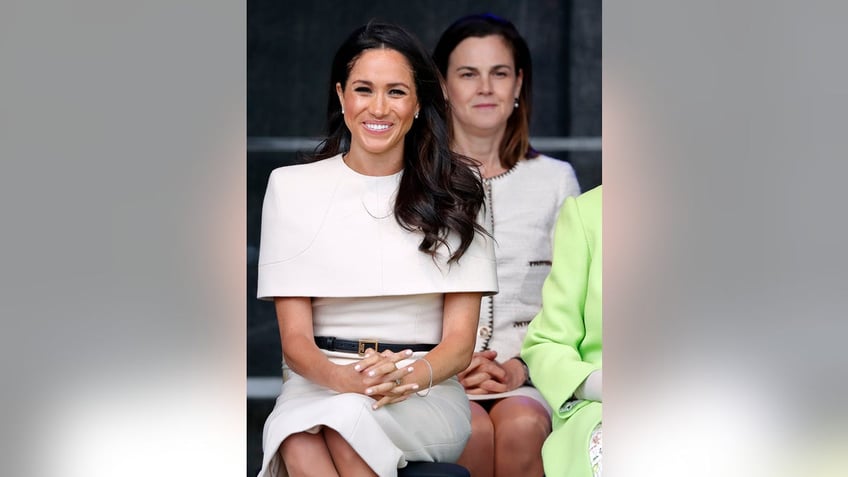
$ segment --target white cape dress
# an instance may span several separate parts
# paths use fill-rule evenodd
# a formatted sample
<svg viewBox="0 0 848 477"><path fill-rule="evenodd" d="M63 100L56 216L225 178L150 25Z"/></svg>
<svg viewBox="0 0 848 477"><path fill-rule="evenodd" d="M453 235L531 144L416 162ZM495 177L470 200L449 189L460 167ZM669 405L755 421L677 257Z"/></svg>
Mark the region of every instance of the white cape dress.
<svg viewBox="0 0 848 477"><path fill-rule="evenodd" d="M498 292L492 241L479 234L458 263L447 266L443 254L436 260L417 250L422 235L402 229L392 215L393 203L402 174L378 177L360 175L345 165L340 155L317 163L279 168L271 173L263 207L259 267L258 298L269 299L279 296L312 296L314 336L332 336L348 340L369 339L399 343L438 343L441 339L443 293L476 291L489 294ZM277 449L287 436L300 432L317 432L322 425L338 431L379 476L392 476L409 461L456 461L470 434L470 412L464 389L454 377L434 386L427 397L412 396L405 401L372 411L373 397L352 393L341 394L315 384L289 370L283 362L283 387L264 428L262 477L287 475ZM323 351L333 363L344 364L360 359L357 354ZM413 359L427 354L423 352L414 354Z"/></svg>

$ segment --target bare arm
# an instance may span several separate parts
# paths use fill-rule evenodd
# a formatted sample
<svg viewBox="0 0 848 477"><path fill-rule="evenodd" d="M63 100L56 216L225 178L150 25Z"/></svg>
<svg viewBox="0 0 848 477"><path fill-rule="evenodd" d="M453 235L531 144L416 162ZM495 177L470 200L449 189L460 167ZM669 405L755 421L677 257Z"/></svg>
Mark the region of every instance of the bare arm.
<svg viewBox="0 0 848 477"><path fill-rule="evenodd" d="M354 364L348 365L338 365L331 362L319 349L314 341L311 297L276 297L275 303L283 353L286 363L294 372L315 383L340 392L354 392L364 394L366 386L359 372L354 369Z"/></svg>
<svg viewBox="0 0 848 477"><path fill-rule="evenodd" d="M424 357L432 367L432 385L440 383L468 367L473 353L476 329L482 293L447 293L444 299L442 341ZM423 391L430 385L430 370L424 362L416 361L409 367L413 370L401 379L401 385L396 387L396 392L382 397L374 406L377 407L401 400L417 388ZM375 386L379 392L383 391L382 386ZM391 384L387 383L385 387L390 388Z"/></svg>
<svg viewBox="0 0 848 477"><path fill-rule="evenodd" d="M455 375L470 365L475 343L476 326L478 321L482 293L449 293L445 295L444 306L442 341L432 350L425 357L433 367L433 384L439 383ZM423 387L429 385L429 371L422 377L428 380L418 379L415 373L406 379L412 379Z"/></svg>

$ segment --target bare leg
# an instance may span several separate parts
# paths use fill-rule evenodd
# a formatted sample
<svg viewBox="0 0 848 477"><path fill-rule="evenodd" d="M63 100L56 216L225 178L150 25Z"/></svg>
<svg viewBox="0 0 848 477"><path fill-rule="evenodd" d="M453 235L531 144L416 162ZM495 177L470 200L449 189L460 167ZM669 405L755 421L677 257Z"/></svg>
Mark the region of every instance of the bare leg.
<svg viewBox="0 0 848 477"><path fill-rule="evenodd" d="M471 477L492 477L494 473L494 443L494 427L487 411L480 405L471 400L472 432L471 436L457 463L465 467L470 471ZM523 475L523 473L517 473L516 475Z"/></svg>
<svg viewBox="0 0 848 477"><path fill-rule="evenodd" d="M363 477L370 476L377 477L377 475L343 437L336 430L329 428L325 428L324 433L325 439L331 456L339 475L343 477Z"/></svg>
<svg viewBox="0 0 848 477"><path fill-rule="evenodd" d="M492 407L490 415L495 429L495 473L496 477L517 476L537 477L543 475L543 468L541 456L541 449L545 439L551 431L551 417L543 406L532 398L520 396L514 396L501 400Z"/></svg>
<svg viewBox="0 0 848 477"><path fill-rule="evenodd" d="M335 467L323 433L313 434L302 432L291 435L283 441L279 449L279 457L282 458L290 477L313 476L328 476L333 477L339 475Z"/></svg>

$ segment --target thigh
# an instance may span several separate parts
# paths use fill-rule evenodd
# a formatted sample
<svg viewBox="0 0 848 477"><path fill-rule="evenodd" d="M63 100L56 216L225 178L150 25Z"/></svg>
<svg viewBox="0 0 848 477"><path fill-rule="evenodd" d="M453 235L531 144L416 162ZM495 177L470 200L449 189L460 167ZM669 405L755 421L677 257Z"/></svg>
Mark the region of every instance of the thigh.
<svg viewBox="0 0 848 477"><path fill-rule="evenodd" d="M340 476L377 476L365 461L344 438L336 431L329 428L324 428L323 433L335 467L337 469Z"/></svg>
<svg viewBox="0 0 848 477"><path fill-rule="evenodd" d="M288 436L279 447L278 455L288 474L295 476L309 475L313 472L329 476L338 475L322 432L316 434L301 432Z"/></svg>
<svg viewBox="0 0 848 477"><path fill-rule="evenodd" d="M492 423L491 418L487 409L476 401L470 401L471 419L472 433L473 433L479 430L492 429Z"/></svg>
<svg viewBox="0 0 848 477"><path fill-rule="evenodd" d="M385 434L404 455L407 460L418 461L455 461L461 453L471 433L471 415L468 401L463 387L453 378L433 387L428 397L420 397L414 394L405 401L383 407L372 413Z"/></svg>

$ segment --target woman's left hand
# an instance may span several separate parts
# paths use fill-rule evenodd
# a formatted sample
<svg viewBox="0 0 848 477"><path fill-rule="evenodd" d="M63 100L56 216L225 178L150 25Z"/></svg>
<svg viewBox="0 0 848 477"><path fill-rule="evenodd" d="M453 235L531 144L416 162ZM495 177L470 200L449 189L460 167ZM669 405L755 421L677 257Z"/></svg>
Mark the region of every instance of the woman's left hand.
<svg viewBox="0 0 848 477"><path fill-rule="evenodd" d="M378 401L371 406L375 410L385 405L400 402L407 399L409 395L419 389L418 383L402 384L402 378L413 371L412 366L398 368L397 363L412 356L411 349L396 353L386 350L381 353L377 353L370 349L365 352L365 357L353 368L364 375L363 383L368 386L364 392Z"/></svg>
<svg viewBox="0 0 848 477"><path fill-rule="evenodd" d="M465 386L467 394L478 395L507 392L518 388L525 382L526 378L523 365L517 359L511 359L499 364L496 360L492 359L473 370L461 378L461 382Z"/></svg>
<svg viewBox="0 0 848 477"><path fill-rule="evenodd" d="M372 409L376 410L388 404L392 404L404 401L413 393L419 390L419 386L417 383L403 384L397 384L397 382L392 382L389 390L381 394L371 394L372 397L377 400L372 406Z"/></svg>

